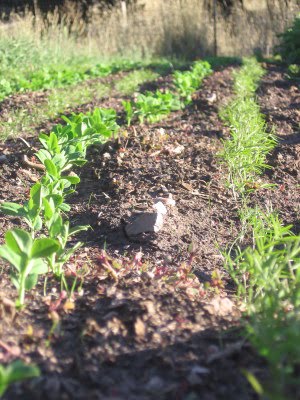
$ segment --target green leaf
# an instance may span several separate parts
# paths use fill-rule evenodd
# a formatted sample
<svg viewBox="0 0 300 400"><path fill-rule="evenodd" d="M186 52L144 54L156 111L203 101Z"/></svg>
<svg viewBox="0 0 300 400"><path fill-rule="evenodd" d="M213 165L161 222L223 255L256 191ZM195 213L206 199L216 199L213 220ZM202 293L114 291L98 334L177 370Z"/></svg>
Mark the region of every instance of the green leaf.
<svg viewBox="0 0 300 400"><path fill-rule="evenodd" d="M77 226L72 227L74 228L70 228L69 235L70 236L71 236L81 231L86 231L91 228L89 225L79 225Z"/></svg>
<svg viewBox="0 0 300 400"><path fill-rule="evenodd" d="M262 396L264 393L264 391L260 383L254 375L250 372L244 369L242 371L245 376L252 387L256 393Z"/></svg>
<svg viewBox="0 0 300 400"><path fill-rule="evenodd" d="M80 183L80 179L79 176L75 175L76 176L63 176L63 179L68 180L71 184L75 185L79 183Z"/></svg>
<svg viewBox="0 0 300 400"><path fill-rule="evenodd" d="M59 175L56 167L54 163L50 159L46 159L44 162L45 167L48 174L55 178L59 177Z"/></svg>
<svg viewBox="0 0 300 400"><path fill-rule="evenodd" d="M0 397L4 394L9 385L15 382L36 377L40 376L40 371L38 367L32 365L28 365L24 364L21 360L16 360L6 367L0 366Z"/></svg>
<svg viewBox="0 0 300 400"><path fill-rule="evenodd" d="M26 277L25 282L25 288L26 290L30 290L35 286L36 286L38 279L38 275L36 274L30 274Z"/></svg>
<svg viewBox="0 0 300 400"><path fill-rule="evenodd" d="M63 196L62 196L58 194L53 194L49 196L48 197L49 202L52 201L53 201L54 206L55 210L59 205L63 203Z"/></svg>
<svg viewBox="0 0 300 400"><path fill-rule="evenodd" d="M39 139L43 146L46 148L48 147L48 144L49 136L44 133L40 133L39 135Z"/></svg>
<svg viewBox="0 0 300 400"><path fill-rule="evenodd" d="M73 247L66 252L63 258L65 263L67 261L68 261L69 258L74 254L76 250L80 248L83 244L83 242L77 242Z"/></svg>
<svg viewBox="0 0 300 400"><path fill-rule="evenodd" d="M36 274L36 275L40 274L44 274L48 272L48 266L46 262L43 259L39 258L34 258L36 259L32 259L29 264L30 264L30 274Z"/></svg>
<svg viewBox="0 0 300 400"><path fill-rule="evenodd" d="M43 199L44 212L44 216L46 220L50 220L52 217L55 211L55 206L54 208L53 200L50 198L49 200L46 198Z"/></svg>
<svg viewBox="0 0 300 400"><path fill-rule="evenodd" d="M42 218L38 215L35 220L35 222L33 226L33 229L36 231L38 231L42 229L43 223Z"/></svg>
<svg viewBox="0 0 300 400"><path fill-rule="evenodd" d="M52 219L50 222L49 233L51 237L57 237L61 232L63 224L63 221L61 215L58 213L56 213L52 218Z"/></svg>
<svg viewBox="0 0 300 400"><path fill-rule="evenodd" d="M59 152L59 148L57 136L54 132L51 132L49 136L49 139L48 144L49 148L53 153L57 153Z"/></svg>
<svg viewBox="0 0 300 400"><path fill-rule="evenodd" d="M4 259L14 266L19 272L21 270L22 262L22 256L21 256L17 254L6 246L7 245L4 245L0 247L0 257Z"/></svg>
<svg viewBox="0 0 300 400"><path fill-rule="evenodd" d="M24 362L20 360L19 360L12 362L7 368L7 374L9 378L10 383L21 380L40 376L40 371L38 367L32 365L28 365L24 364Z"/></svg>
<svg viewBox="0 0 300 400"><path fill-rule="evenodd" d="M40 239L36 239L33 244L30 256L33 258L48 257L59 249L59 244L55 240L47 238L44 238Z"/></svg>
<svg viewBox="0 0 300 400"><path fill-rule="evenodd" d="M35 152L36 157L44 164L46 160L51 158L51 154L49 153L50 152L44 149L40 149L36 154Z"/></svg>
<svg viewBox="0 0 300 400"><path fill-rule="evenodd" d="M10 276L11 281L17 290L19 290L20 286L20 279L19 281L20 274L16 274L15 271L11 271Z"/></svg>
<svg viewBox="0 0 300 400"><path fill-rule="evenodd" d="M7 231L5 235L5 239L6 243L10 250L11 250L15 253L21 256L25 255L29 255L32 245L32 239L29 233L21 229L13 229L15 230Z"/></svg>
<svg viewBox="0 0 300 400"><path fill-rule="evenodd" d="M66 203L62 203L59 207L59 209L65 212L69 212L71 209L71 207Z"/></svg>
<svg viewBox="0 0 300 400"><path fill-rule="evenodd" d="M23 206L16 203L10 202L5 202L0 205L0 211L5 214L13 216L24 216L24 208Z"/></svg>
<svg viewBox="0 0 300 400"><path fill-rule="evenodd" d="M83 159L79 159L79 158L77 159L72 161L72 165L73 164L77 166L84 166L82 165L86 164L87 160Z"/></svg>
<svg viewBox="0 0 300 400"><path fill-rule="evenodd" d="M42 200L44 193L43 186L39 183L37 183L31 188L30 193L30 197L32 200L35 207L40 208L42 204Z"/></svg>

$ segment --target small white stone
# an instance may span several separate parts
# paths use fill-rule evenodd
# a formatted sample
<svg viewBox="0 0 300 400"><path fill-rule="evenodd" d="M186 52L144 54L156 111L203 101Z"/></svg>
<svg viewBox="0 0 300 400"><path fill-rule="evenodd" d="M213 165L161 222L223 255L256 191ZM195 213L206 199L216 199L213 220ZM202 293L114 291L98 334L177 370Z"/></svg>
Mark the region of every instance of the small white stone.
<svg viewBox="0 0 300 400"><path fill-rule="evenodd" d="M165 205L160 201L157 201L153 206L153 207L157 212L158 213L163 214L161 215L166 215L167 213L167 209Z"/></svg>
<svg viewBox="0 0 300 400"><path fill-rule="evenodd" d="M207 96L207 101L210 103L212 103L216 101L217 99L216 93L212 93L212 95L208 97Z"/></svg>
<svg viewBox="0 0 300 400"><path fill-rule="evenodd" d="M136 216L132 221L133 222L128 223L125 228L126 232L129 236L133 235L137 235L143 233L150 232L154 232L156 233L161 230L164 221L163 220L163 216L162 214L157 212L152 212L154 213L142 213Z"/></svg>
<svg viewBox="0 0 300 400"><path fill-rule="evenodd" d="M168 194L168 197L159 197L154 200L154 203L157 204L159 202L163 203L168 206L173 207L177 204L176 203L172 196L172 194Z"/></svg>

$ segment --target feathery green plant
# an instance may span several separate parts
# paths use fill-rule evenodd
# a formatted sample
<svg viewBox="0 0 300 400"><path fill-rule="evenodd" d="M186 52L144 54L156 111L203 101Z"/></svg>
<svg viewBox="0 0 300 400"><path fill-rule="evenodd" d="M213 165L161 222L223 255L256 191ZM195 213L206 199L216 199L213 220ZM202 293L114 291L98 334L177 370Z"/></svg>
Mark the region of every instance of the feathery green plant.
<svg viewBox="0 0 300 400"><path fill-rule="evenodd" d="M266 383L265 388L266 394L272 398L281 400L291 398L288 393L297 381L297 369L300 363L300 350L299 346L300 332L300 236L292 235L291 226L284 226L276 213L265 213L257 209L248 209L247 215L244 215L244 223L247 223L252 232L253 238L253 246L242 250L238 247L236 251L236 255L233 259L228 253L225 257L225 265L237 286L237 296L243 303L247 315L246 328L247 335L254 346L262 356L268 360L272 377L272 384Z"/></svg>
<svg viewBox="0 0 300 400"><path fill-rule="evenodd" d="M262 173L264 169L269 167L266 163L266 156L276 145L277 141L274 133L268 132L264 117L260 112L260 108L255 99L255 93L259 79L263 76L264 72L255 59L246 59L243 66L234 76L234 86L236 94L236 98L227 105L224 109L220 111L220 115L223 120L230 128L231 138L223 142L224 148L220 155L222 162L227 167L228 175L227 181L228 185L233 191L236 197L238 192L242 194L254 187L258 176Z"/></svg>

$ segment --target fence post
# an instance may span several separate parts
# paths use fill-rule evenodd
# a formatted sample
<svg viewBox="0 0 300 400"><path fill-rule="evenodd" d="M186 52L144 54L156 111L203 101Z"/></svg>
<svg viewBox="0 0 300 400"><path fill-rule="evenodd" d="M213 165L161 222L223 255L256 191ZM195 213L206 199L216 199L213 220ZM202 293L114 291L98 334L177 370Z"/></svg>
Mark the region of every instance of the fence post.
<svg viewBox="0 0 300 400"><path fill-rule="evenodd" d="M214 56L217 56L218 52L217 45L217 0L213 0L213 28L214 42L213 46Z"/></svg>
<svg viewBox="0 0 300 400"><path fill-rule="evenodd" d="M122 0L121 2L121 6L122 18L123 16L122 20L122 24L124 28L126 28L128 24L127 21L127 8L126 1Z"/></svg>

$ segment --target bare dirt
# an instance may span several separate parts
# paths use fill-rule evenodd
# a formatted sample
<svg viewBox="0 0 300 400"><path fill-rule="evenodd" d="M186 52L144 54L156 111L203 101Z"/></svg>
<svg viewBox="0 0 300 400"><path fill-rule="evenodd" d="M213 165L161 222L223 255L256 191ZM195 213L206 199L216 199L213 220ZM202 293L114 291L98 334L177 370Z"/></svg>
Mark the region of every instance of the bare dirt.
<svg viewBox="0 0 300 400"><path fill-rule="evenodd" d="M43 281L27 296L27 308L18 314L9 300L15 298L15 289L10 285L5 265L0 286L0 362L6 363L17 357L40 366L42 374L40 378L12 386L3 399L63 399L148 400L152 399L201 400L253 400L258 398L244 377L241 369L247 369L261 378L268 376L264 362L242 338L240 324L241 313L234 299L234 287L223 266L221 251L237 236L239 229L236 203L224 185L225 171L217 156L228 133L218 118L218 109L232 97L232 67L227 67L208 77L188 108L155 125L137 125L130 128L117 140L109 143L103 148L90 148L87 165L79 171L81 181L76 194L69 200L72 207L71 224L90 224L92 229L79 236L86 244L67 267L69 279L76 275L83 284L81 293L75 293L74 302L59 299L59 284L49 278L45 285ZM281 143L271 158L273 169L261 179L279 184L276 189L258 190L253 196L253 203L271 202L280 212L286 221L294 222L296 229L299 218L299 191L294 164L299 158L299 144ZM283 70L271 66L258 93L262 108L281 135L282 123L289 127L288 136L297 136L297 89L285 78ZM20 156L29 150L21 140L3 143L0 149L8 158L0 167L2 180L1 199L22 202L27 198L28 189L39 174L22 164ZM171 193L176 205L169 209L163 229L159 233L128 237L123 229L133 213L150 211L156 197L167 198ZM112 106L120 110L121 99L117 96L80 107L80 112L95 106ZM0 222L2 239L7 229L20 224L17 220L3 216ZM29 143L36 146L36 138L27 138ZM191 266L195 275L186 274Z"/></svg>

